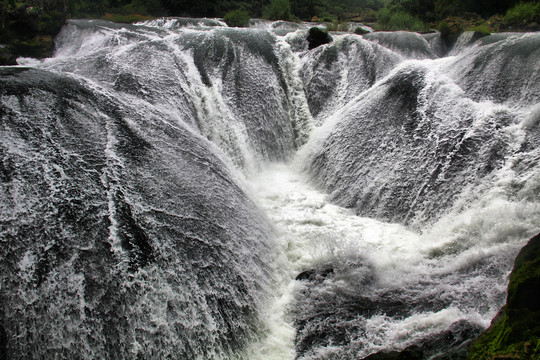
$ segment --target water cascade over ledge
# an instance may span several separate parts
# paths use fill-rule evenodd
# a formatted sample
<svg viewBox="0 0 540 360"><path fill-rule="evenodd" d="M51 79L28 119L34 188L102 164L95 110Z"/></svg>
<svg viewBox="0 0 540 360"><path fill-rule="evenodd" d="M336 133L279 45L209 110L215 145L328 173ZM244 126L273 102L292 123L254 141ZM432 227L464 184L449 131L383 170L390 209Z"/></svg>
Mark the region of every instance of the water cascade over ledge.
<svg viewBox="0 0 540 360"><path fill-rule="evenodd" d="M91 20L70 20L58 37L55 57L46 60L20 59L21 67L0 67L0 186L0 352L10 359L360 359L377 352L421 345L426 359L458 347L485 329L505 301L508 276L516 253L537 230L540 219L540 33L493 35L470 42L466 33L448 57L439 58L435 40L410 33L335 34L333 42L308 51L306 25L252 21L251 28L228 28L220 20L167 18L127 26Z"/></svg>

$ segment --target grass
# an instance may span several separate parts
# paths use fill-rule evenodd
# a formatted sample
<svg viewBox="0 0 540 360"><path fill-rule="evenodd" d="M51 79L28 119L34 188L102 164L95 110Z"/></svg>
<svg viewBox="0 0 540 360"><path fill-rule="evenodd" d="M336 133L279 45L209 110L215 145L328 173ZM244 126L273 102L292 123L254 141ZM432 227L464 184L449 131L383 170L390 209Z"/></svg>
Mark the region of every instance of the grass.
<svg viewBox="0 0 540 360"><path fill-rule="evenodd" d="M491 31L488 25L486 24L481 24L483 25L478 25L471 28L467 29L467 31L474 31L479 33L483 35L490 35L491 33Z"/></svg>

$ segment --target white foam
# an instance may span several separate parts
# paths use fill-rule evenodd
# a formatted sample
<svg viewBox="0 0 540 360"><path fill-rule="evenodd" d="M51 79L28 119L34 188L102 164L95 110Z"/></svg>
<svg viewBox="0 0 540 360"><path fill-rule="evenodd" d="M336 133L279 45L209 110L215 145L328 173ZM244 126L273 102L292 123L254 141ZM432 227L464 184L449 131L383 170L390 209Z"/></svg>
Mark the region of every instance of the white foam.
<svg viewBox="0 0 540 360"><path fill-rule="evenodd" d="M272 164L266 170L249 179L252 193L274 223L279 234L275 247L278 257L274 265L275 281L274 295L264 313L268 335L255 345L257 359L294 359L294 332L290 317L298 287L295 276L322 263L345 264L351 259L362 258L375 272L378 291L403 289L420 298L440 297L440 301L448 301L453 305L440 311L419 313L400 320L381 315L366 319L367 337L364 346L367 354L382 349L402 348L427 335L445 330L453 323L461 319L486 327L501 305L506 287L505 276L491 275L481 270L485 261L500 261L499 266L508 268L513 255L530 235L535 223L540 221L540 214L535 206L512 202L496 197L477 202L470 210L445 216L433 226L420 229L420 233L399 225L356 216L352 211L327 202L326 195L316 190L293 164ZM325 282L319 290L330 294L354 292L362 286L368 268L353 266L339 276ZM476 292L485 296L477 305L470 299ZM330 354L338 349L325 348Z"/></svg>

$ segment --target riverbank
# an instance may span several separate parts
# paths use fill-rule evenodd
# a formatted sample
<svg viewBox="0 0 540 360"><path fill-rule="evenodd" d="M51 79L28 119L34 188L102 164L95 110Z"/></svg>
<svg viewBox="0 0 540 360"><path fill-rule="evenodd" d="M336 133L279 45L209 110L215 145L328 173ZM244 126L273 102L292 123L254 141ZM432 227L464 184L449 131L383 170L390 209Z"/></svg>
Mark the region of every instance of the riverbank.
<svg viewBox="0 0 540 360"><path fill-rule="evenodd" d="M349 24L362 23L378 31L395 31L400 30L421 32L422 33L439 31L449 47L465 31L474 31L484 34L503 32L529 32L540 31L540 26L537 21L537 17L524 15L514 16L509 12L505 15L494 15L487 19L475 13L467 13L462 16L451 16L437 22L416 24L402 14L394 13L388 19L381 15L384 9L378 12L368 9L360 14L350 14L342 20L315 17L311 20L317 22L331 31L340 30L355 32L355 27ZM65 23L67 18L74 17L65 9L58 8L47 9L19 4L14 7L3 6L1 10L0 33L0 65L16 65L18 57L30 57L40 59L53 56L55 47L54 40ZM156 18L149 15L111 13L95 16L104 20L121 23L131 23Z"/></svg>

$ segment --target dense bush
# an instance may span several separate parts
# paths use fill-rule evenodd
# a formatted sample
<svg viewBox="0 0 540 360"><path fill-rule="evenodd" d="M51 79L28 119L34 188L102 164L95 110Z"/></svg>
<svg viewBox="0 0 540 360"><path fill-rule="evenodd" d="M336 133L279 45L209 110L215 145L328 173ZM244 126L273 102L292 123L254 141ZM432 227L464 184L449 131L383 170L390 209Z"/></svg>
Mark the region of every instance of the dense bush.
<svg viewBox="0 0 540 360"><path fill-rule="evenodd" d="M248 25L249 23L250 17L247 11L239 9L230 12L225 15L223 19L227 24L228 26L233 27L244 27Z"/></svg>
<svg viewBox="0 0 540 360"><path fill-rule="evenodd" d="M461 26L458 24L453 23L452 26L446 21L441 21L436 29L440 32L442 41L447 48L451 48L457 40L460 34L463 30Z"/></svg>
<svg viewBox="0 0 540 360"><path fill-rule="evenodd" d="M265 8L264 17L271 20L282 20L289 21L294 20L291 11L291 6L289 0L272 0L269 5Z"/></svg>
<svg viewBox="0 0 540 360"><path fill-rule="evenodd" d="M441 21L438 26L438 30L441 34L441 36L445 37L449 36L452 32L452 30L449 24L445 21Z"/></svg>
<svg viewBox="0 0 540 360"><path fill-rule="evenodd" d="M379 12L377 19L377 30L394 31L399 30L403 30L420 32L424 32L429 30L428 26L421 20L417 17L407 12L398 10L393 10L386 8L382 8Z"/></svg>
<svg viewBox="0 0 540 360"><path fill-rule="evenodd" d="M513 6L517 4L521 0L388 0L384 7L392 11L405 12L411 14L416 17L425 22L430 22L439 21L449 16L464 16L468 13L475 13L488 18L493 15L504 13Z"/></svg>
<svg viewBox="0 0 540 360"><path fill-rule="evenodd" d="M523 25L535 21L540 21L540 3L521 3L508 10L506 14L503 19L503 23L507 26Z"/></svg>

